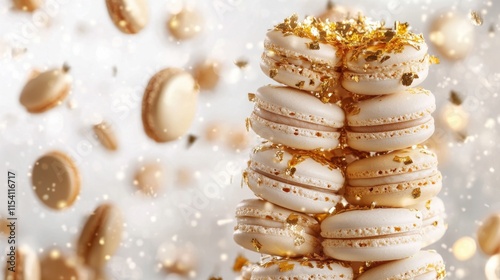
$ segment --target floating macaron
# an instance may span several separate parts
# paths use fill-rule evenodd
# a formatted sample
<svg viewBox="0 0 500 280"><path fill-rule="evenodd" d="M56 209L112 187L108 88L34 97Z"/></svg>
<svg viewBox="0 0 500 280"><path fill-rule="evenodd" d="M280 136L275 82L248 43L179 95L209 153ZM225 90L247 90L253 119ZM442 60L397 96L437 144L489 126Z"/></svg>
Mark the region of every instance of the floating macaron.
<svg viewBox="0 0 500 280"><path fill-rule="evenodd" d="M422 215L419 211L400 208L375 208L377 209L359 210L348 210L328 217L321 222L321 236L325 238L322 244L325 255L339 260L350 261L383 261L394 260L408 257L418 252L421 247L422 237L420 232L422 223Z"/></svg>
<svg viewBox="0 0 500 280"><path fill-rule="evenodd" d="M342 79L342 86L353 93L368 95L378 95L395 93L410 87L415 87L425 80L428 74L428 69L433 57L430 57L427 53L428 48L422 35L410 32L406 23L397 23L394 29L378 28L366 35L371 38L360 47L350 48L345 57L345 61Z"/></svg>
<svg viewBox="0 0 500 280"><path fill-rule="evenodd" d="M477 238L478 244L480 248L485 254L490 255L500 254L500 213L491 213L487 218L483 220L480 226L477 231Z"/></svg>
<svg viewBox="0 0 500 280"><path fill-rule="evenodd" d="M379 207L404 207L427 201L439 193L442 187L442 174L437 170L438 162L437 156L432 152L423 148L407 149L399 150L386 154L362 159L353 162L347 166L346 172L347 182L345 194L345 199L353 205L369 206L373 205Z"/></svg>
<svg viewBox="0 0 500 280"><path fill-rule="evenodd" d="M236 211L237 225L235 226L234 241L244 248L264 254L286 257L292 257L303 256L321 252L321 245L319 239L319 225L317 221L310 216L286 209L265 201L257 199L243 200L237 207Z"/></svg>
<svg viewBox="0 0 500 280"><path fill-rule="evenodd" d="M444 279L446 275L445 265L442 256L434 251L420 251L411 257L382 264L368 270L360 275L356 280L371 280L394 279L407 279L430 280L437 280Z"/></svg>
<svg viewBox="0 0 500 280"><path fill-rule="evenodd" d="M249 119L249 124L254 131L260 136L277 144L282 144L294 148L306 150L324 149L329 150L337 147L339 143L340 132L340 128L343 127L345 118L343 110L335 104L331 103L324 103L306 92L288 87L276 86L265 86L258 89L255 94L250 95L250 99L255 102L254 110Z"/></svg>
<svg viewBox="0 0 500 280"><path fill-rule="evenodd" d="M142 119L144 130L149 137L157 142L161 143L176 140L188 131L195 117L197 105L197 98L199 90L199 86L191 75L181 69L175 68L166 68L156 73L150 80L145 90L142 102Z"/></svg>
<svg viewBox="0 0 500 280"><path fill-rule="evenodd" d="M333 260L314 260L303 258L305 259L272 259L263 263L253 270L251 280L266 280L270 279L283 280L309 280L318 279L333 280L335 279L350 280L354 278L352 268L341 262Z"/></svg>
<svg viewBox="0 0 500 280"><path fill-rule="evenodd" d="M370 151L374 152L395 150L404 148L419 144L431 137L434 131L434 120L431 114L436 110L435 97L431 92L422 88L411 88L393 94L380 96L344 105L346 109L347 126L346 131L347 142L350 147L362 151Z"/></svg>
<svg viewBox="0 0 500 280"><path fill-rule="evenodd" d="M330 33L326 25L319 21L307 20L303 22L298 22L296 17L291 16L285 23L278 25L267 33L264 43L265 50L262 56L261 67L264 73L273 79L278 82L301 90L317 92L319 97L327 102L329 98L328 92L332 88L340 84L340 68L342 61L342 53L335 45L326 43L326 34ZM312 32L313 29L317 31L316 33Z"/></svg>
<svg viewBox="0 0 500 280"><path fill-rule="evenodd" d="M304 213L326 213L333 207L342 200L342 196L338 193L341 189L345 180L341 170L321 155L307 151L295 150L275 145L264 145L254 149L251 158L243 175L246 183L255 195L268 201L286 208Z"/></svg>
<svg viewBox="0 0 500 280"><path fill-rule="evenodd" d="M438 197L434 197L431 199L412 206L408 206L407 208L411 209L411 208L419 210L422 214L423 219L422 228L422 238L423 248L428 246L436 242L441 239L444 235L447 229L447 225L444 220L445 216L445 207L443 201Z"/></svg>

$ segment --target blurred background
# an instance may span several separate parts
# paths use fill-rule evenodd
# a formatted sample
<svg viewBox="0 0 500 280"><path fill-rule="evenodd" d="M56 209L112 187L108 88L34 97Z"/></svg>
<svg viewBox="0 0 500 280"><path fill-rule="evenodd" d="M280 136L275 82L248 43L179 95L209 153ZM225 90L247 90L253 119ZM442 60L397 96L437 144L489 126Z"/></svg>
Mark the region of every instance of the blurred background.
<svg viewBox="0 0 500 280"><path fill-rule="evenodd" d="M122 245L107 266L108 279L208 279L213 276L234 279L238 276L232 269L235 258L240 254L253 261L259 260L258 254L247 252L233 242L234 210L238 202L254 195L245 187L241 187L241 171L245 167L251 147L259 142L254 134L245 131L245 119L253 109L246 94L272 81L259 70L263 39L267 30L293 13L302 16L323 14L327 7L327 1L283 0L270 1L216 0L204 1L184 0L149 0L150 21L143 31L135 35L122 34L111 22L104 1L45 0L41 7L33 13L14 10L10 0L0 0L0 175L14 169L18 175L18 242L28 245L41 255L51 248L57 248L69 255L73 254L77 238L86 218L96 206L106 201L112 202L121 208L126 222ZM422 86L432 91L437 98L436 131L428 145L438 153L445 184L439 196L445 201L449 227L446 236L432 247L443 254L450 279L500 279L499 257L490 259L487 278L484 268L489 258L476 247L476 231L482 220L491 213L500 212L499 113L500 55L500 5L495 1L427 1L411 0L339 1L334 8L362 12L377 20L409 22L415 32L422 32L429 45L429 52L440 58L441 64L431 66L429 76ZM180 67L193 74L207 59L214 68L214 89L202 89L199 96L196 118L187 135L176 141L160 144L149 139L143 131L140 113L143 93L149 79L158 71L166 67ZM44 153L56 149L66 152L73 157L82 175L82 188L78 199L71 208L55 212L41 204L31 189L31 170L36 159ZM33 70L43 71L65 64L70 65L73 81L71 93L60 106L41 114L30 114L19 103L20 92ZM156 198L139 193L134 183L134 174L142 165L159 162L165 178ZM200 31L191 39L179 40L167 27L168 18L186 8L197 11ZM116 152L107 151L94 137L92 126L103 121L111 123L120 145ZM6 183L0 183L0 217L7 214ZM0 240L2 268L5 263L6 237ZM186 269L173 273L175 260L185 264Z"/></svg>

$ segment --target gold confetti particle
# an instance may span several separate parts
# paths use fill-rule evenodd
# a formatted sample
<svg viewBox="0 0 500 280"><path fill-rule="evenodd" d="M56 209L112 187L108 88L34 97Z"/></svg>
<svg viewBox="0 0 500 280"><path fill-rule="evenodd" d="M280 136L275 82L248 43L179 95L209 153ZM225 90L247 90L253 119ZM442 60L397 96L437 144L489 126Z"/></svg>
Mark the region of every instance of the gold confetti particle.
<svg viewBox="0 0 500 280"><path fill-rule="evenodd" d="M412 83L414 79L419 78L419 76L415 73L410 72L406 73L403 73L401 81L404 86L410 86Z"/></svg>
<svg viewBox="0 0 500 280"><path fill-rule="evenodd" d="M66 73L68 73L70 71L71 67L66 63L64 63L62 67L62 70Z"/></svg>
<svg viewBox="0 0 500 280"><path fill-rule="evenodd" d="M415 199L419 198L421 195L421 189L419 188L417 188L413 190L412 193L412 197Z"/></svg>
<svg viewBox="0 0 500 280"><path fill-rule="evenodd" d="M435 221L431 224L435 227L439 226L438 225L438 221Z"/></svg>
<svg viewBox="0 0 500 280"><path fill-rule="evenodd" d="M273 68L274 69L270 69L269 71L269 75L272 79L273 78L278 74L278 70Z"/></svg>
<svg viewBox="0 0 500 280"><path fill-rule="evenodd" d="M307 47L312 50L318 50L320 49L319 42L315 41L307 43L306 42Z"/></svg>
<svg viewBox="0 0 500 280"><path fill-rule="evenodd" d="M288 167L287 169L286 167L285 173L288 177L289 176L293 177L296 171L296 168L294 167Z"/></svg>
<svg viewBox="0 0 500 280"><path fill-rule="evenodd" d="M254 248L257 252L261 252L260 251L262 247L262 245L256 238L252 238L251 243Z"/></svg>
<svg viewBox="0 0 500 280"><path fill-rule="evenodd" d="M249 132L251 127L251 122L250 118L246 118L245 120L245 124L247 132Z"/></svg>
<svg viewBox="0 0 500 280"><path fill-rule="evenodd" d="M433 55L430 55L429 58L429 62L432 64L439 64L440 62L439 58Z"/></svg>
<svg viewBox="0 0 500 280"><path fill-rule="evenodd" d="M238 255L235 260L233 266L233 271L236 272L241 272L242 268L246 265L249 264L249 260L242 255Z"/></svg>
<svg viewBox="0 0 500 280"><path fill-rule="evenodd" d="M408 165L413 163L413 161L410 156L401 156L395 155L393 159L393 161L401 163L404 163L404 165Z"/></svg>
<svg viewBox="0 0 500 280"><path fill-rule="evenodd" d="M462 98L460 96L456 91L452 90L450 92L450 97L449 99L451 103L458 106L462 104L463 102Z"/></svg>
<svg viewBox="0 0 500 280"><path fill-rule="evenodd" d="M390 56L384 55L386 56L384 56L380 59L380 63L382 63L388 60L389 58L390 60Z"/></svg>
<svg viewBox="0 0 500 280"><path fill-rule="evenodd" d="M256 95L253 93L248 93L248 99L250 102L254 102L256 98Z"/></svg>
<svg viewBox="0 0 500 280"><path fill-rule="evenodd" d="M243 59L241 59L234 62L234 63L237 67L241 69L245 68L248 64L248 61Z"/></svg>
<svg viewBox="0 0 500 280"><path fill-rule="evenodd" d="M469 14L469 18L474 25L477 26L481 26L483 23L483 19L479 13L475 11L471 11Z"/></svg>
<svg viewBox="0 0 500 280"><path fill-rule="evenodd" d="M292 263L285 262L281 262L277 265L279 266L279 271L281 272L285 272L290 271L294 269L294 264Z"/></svg>
<svg viewBox="0 0 500 280"><path fill-rule="evenodd" d="M197 136L193 135L189 134L191 135L188 135L187 146L187 148L189 148L195 143L198 138Z"/></svg>
<svg viewBox="0 0 500 280"><path fill-rule="evenodd" d="M287 217L286 222L289 225L297 225L299 218L300 217L296 214L292 213Z"/></svg>
<svg viewBox="0 0 500 280"><path fill-rule="evenodd" d="M280 150L276 151L275 155L275 159L277 162L281 162L283 159L284 155L284 151L283 150Z"/></svg>

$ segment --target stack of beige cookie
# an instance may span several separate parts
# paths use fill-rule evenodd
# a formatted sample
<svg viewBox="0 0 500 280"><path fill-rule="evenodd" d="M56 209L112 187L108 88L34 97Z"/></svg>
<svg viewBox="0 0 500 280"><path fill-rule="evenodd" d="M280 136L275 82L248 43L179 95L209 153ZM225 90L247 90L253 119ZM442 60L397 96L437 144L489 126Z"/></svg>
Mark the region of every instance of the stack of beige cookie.
<svg viewBox="0 0 500 280"><path fill-rule="evenodd" d="M234 240L244 248L273 256L254 268L249 279L355 279L411 279L425 275L426 279L442 279L445 275L443 258L434 251L420 250L440 239L445 231L443 202L436 196L442 186L436 155L421 145L434 133L434 121L431 114L435 109L435 99L431 92L417 86L426 79L430 64L438 62L436 58L427 54L427 46L421 34L413 33L407 23L395 22L394 27L387 27L381 22L372 22L362 16L339 22L322 21L313 17L301 21L293 14L266 34L261 66L265 74L283 85L262 87L248 97L256 105L247 123L265 142L253 149L243 180L259 199L244 200L237 207Z"/></svg>

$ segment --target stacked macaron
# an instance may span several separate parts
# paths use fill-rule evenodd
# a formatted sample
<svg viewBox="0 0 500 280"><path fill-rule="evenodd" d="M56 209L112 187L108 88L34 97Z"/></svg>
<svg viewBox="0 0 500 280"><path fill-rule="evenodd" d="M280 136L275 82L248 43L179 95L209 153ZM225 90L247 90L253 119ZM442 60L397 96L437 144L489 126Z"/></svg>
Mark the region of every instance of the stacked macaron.
<svg viewBox="0 0 500 280"><path fill-rule="evenodd" d="M440 254L420 249L437 241L445 232L443 203L436 196L442 187L441 174L437 169L436 155L421 145L434 133L434 121L431 114L435 109L435 99L430 91L416 87L426 78L429 66L435 59L427 54L427 47L421 35L410 32L408 24L396 23L392 29L379 22L370 23L364 17L338 22L326 22L310 17L301 22L294 15L267 32L261 64L262 72L283 85L262 87L249 95L249 100L255 103L254 109L246 124L265 141L253 149L242 179L259 199L244 200L237 206L234 239L241 247L275 257L253 269L250 279L352 279L356 276L372 279L414 279L440 279L444 277L444 265ZM372 264L369 270L364 263ZM378 276L380 270L386 276Z"/></svg>

